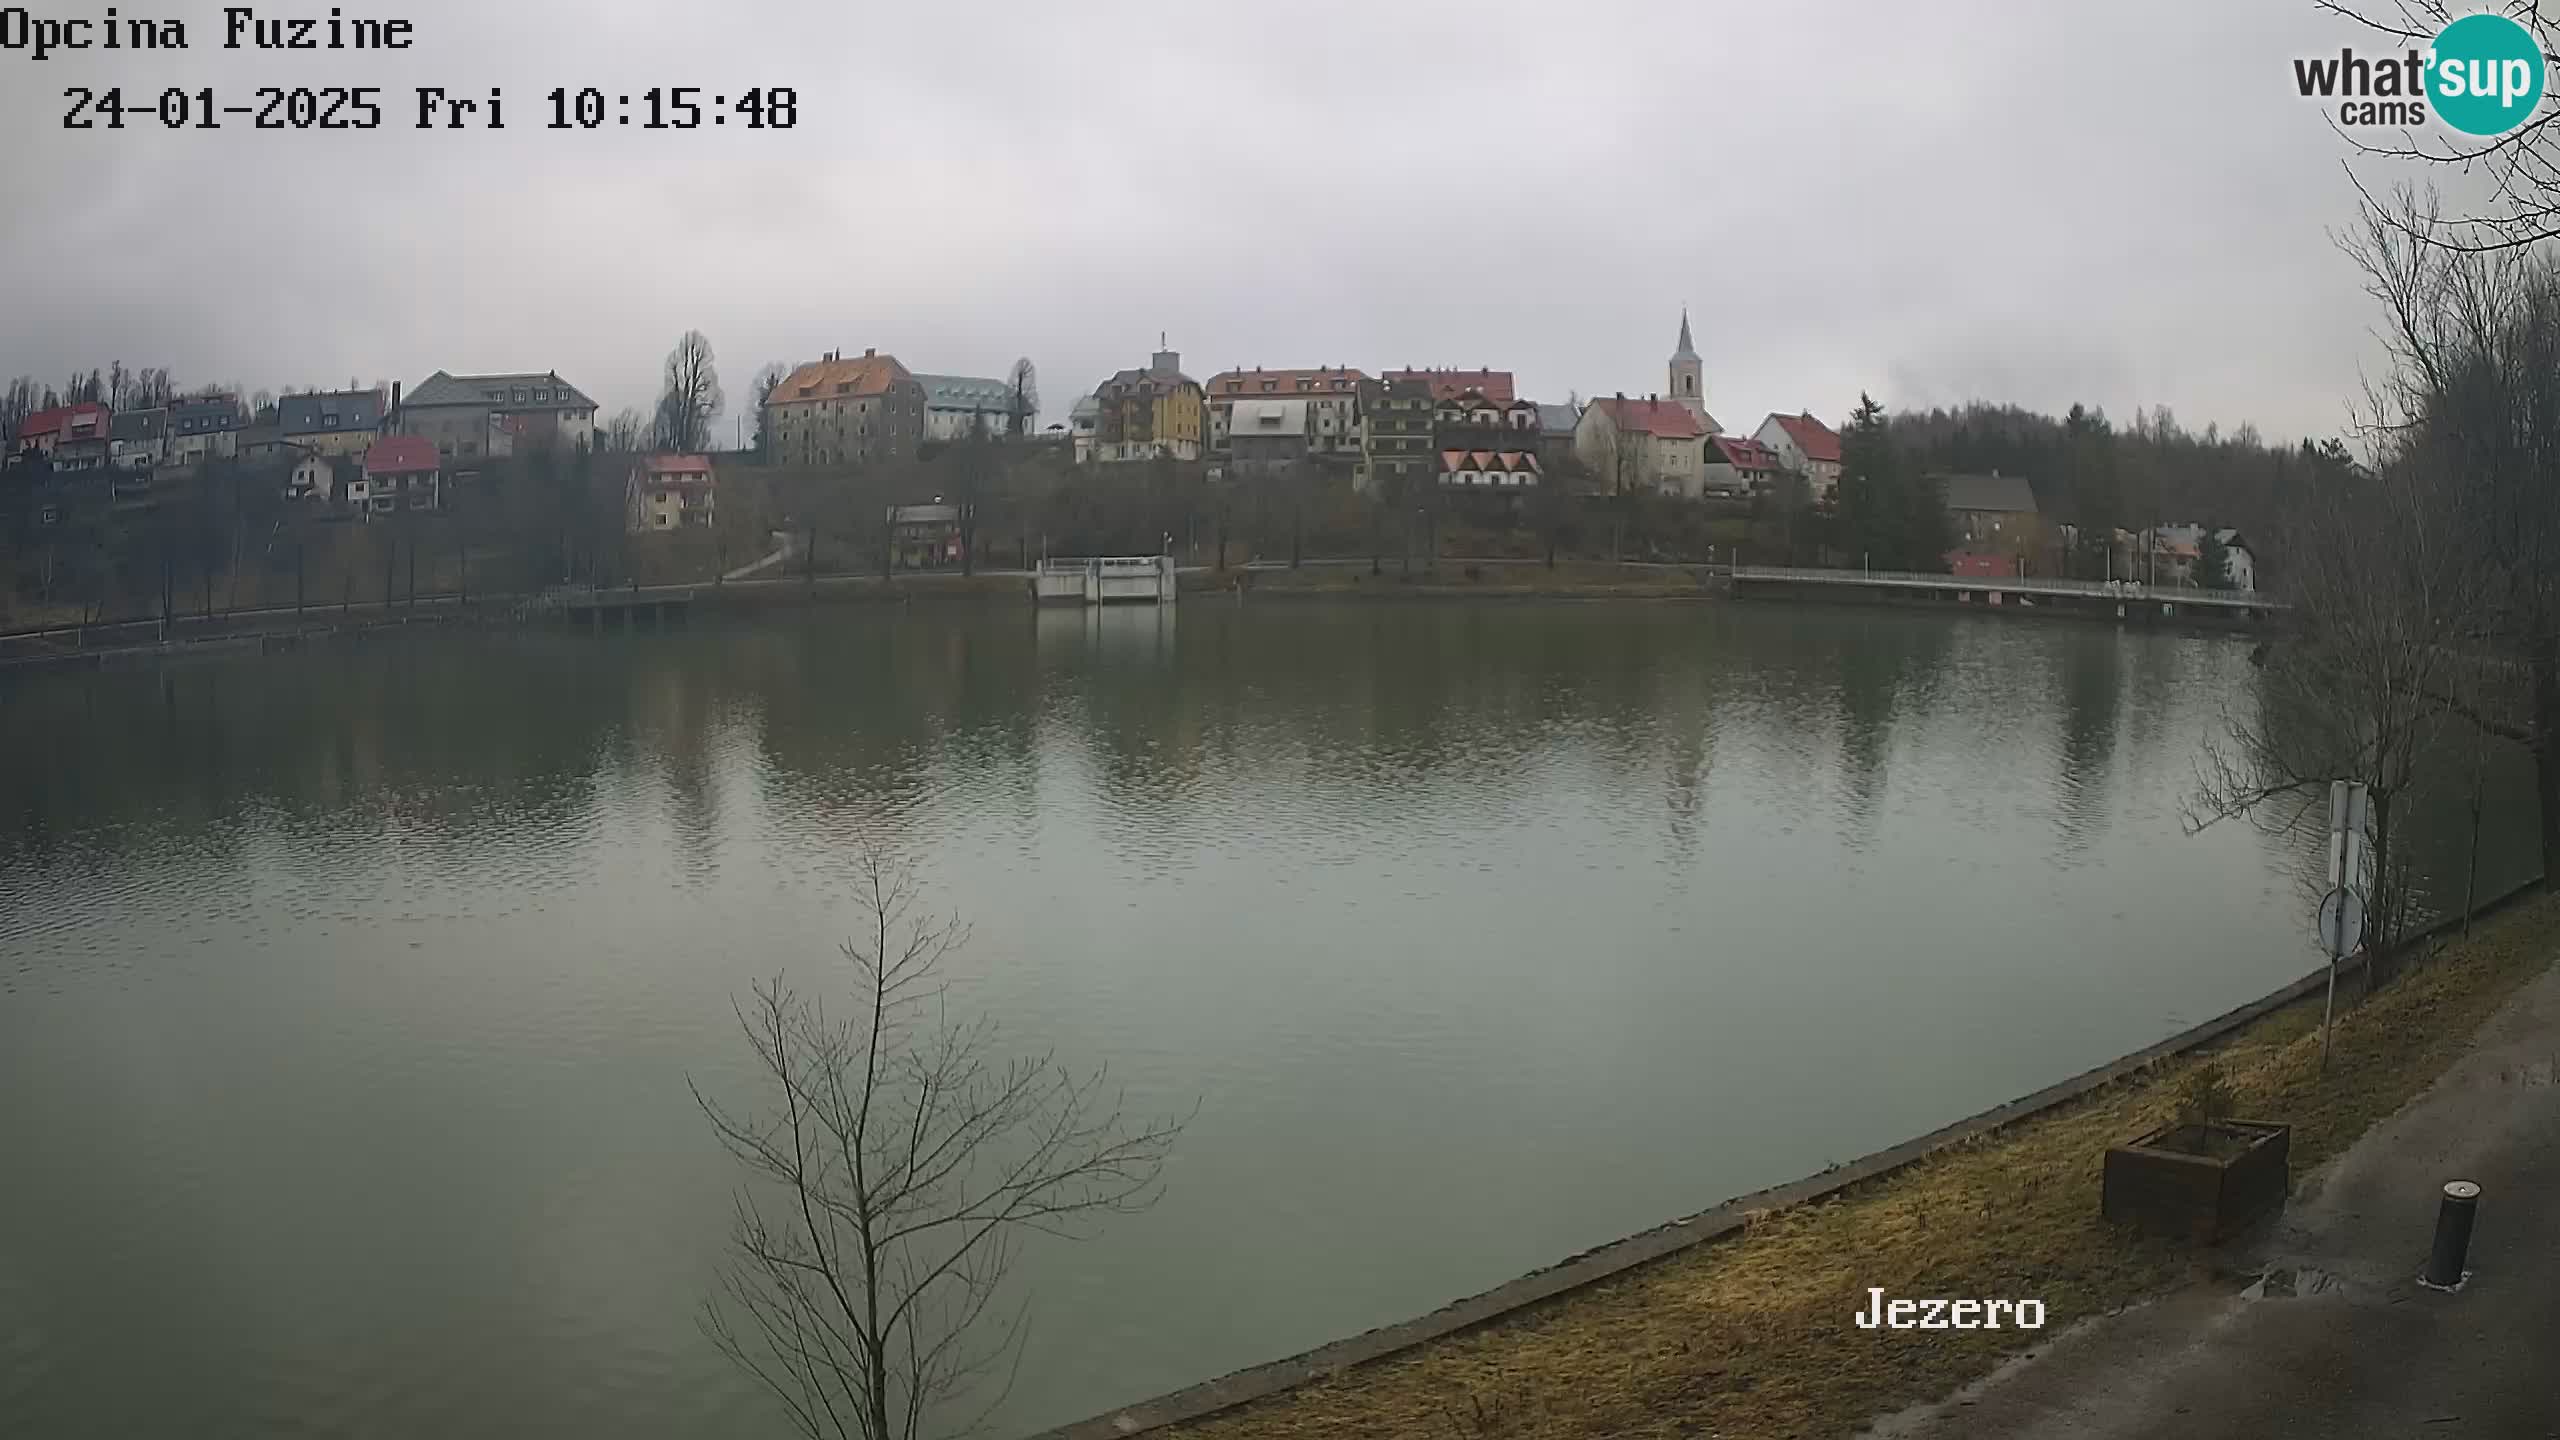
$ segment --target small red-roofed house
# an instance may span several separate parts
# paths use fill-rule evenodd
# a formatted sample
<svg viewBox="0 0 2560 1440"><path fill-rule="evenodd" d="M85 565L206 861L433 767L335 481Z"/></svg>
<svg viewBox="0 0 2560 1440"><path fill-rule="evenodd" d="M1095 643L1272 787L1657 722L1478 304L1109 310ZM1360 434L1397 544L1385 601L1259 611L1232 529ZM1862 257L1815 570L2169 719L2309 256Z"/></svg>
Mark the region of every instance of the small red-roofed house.
<svg viewBox="0 0 2560 1440"><path fill-rule="evenodd" d="M345 485L348 505L366 520L401 510L434 511L441 506L441 461L435 441L423 435L391 435L376 440L364 453L359 473Z"/></svg>

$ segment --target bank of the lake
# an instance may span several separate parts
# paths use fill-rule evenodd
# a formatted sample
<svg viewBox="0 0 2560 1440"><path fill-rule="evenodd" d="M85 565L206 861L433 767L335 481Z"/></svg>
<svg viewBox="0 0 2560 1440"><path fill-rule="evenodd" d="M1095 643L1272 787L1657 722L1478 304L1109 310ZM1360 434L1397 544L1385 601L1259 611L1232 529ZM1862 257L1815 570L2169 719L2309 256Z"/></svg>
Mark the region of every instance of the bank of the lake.
<svg viewBox="0 0 2560 1440"><path fill-rule="evenodd" d="M0 1262L0 1431L235 1436L359 1424L390 1440L468 1432L663 1438L786 1433L772 1407L697 1332L738 1183L686 1088L736 1099L753 1080L729 1001L776 968L820 986L850 925L842 859L856 837L888 838L975 927L954 992L1029 1047L1112 1068L1138 1114L1198 1108L1154 1210L1021 1257L1034 1330L998 1431L1026 1434L1407 1317L1724 1197L1825 1169L2116 1057L2264 992L2308 968L2298 843L2238 827L2184 837L2177 816L2198 745L2249 692L2246 647L2205 637L1811 605L1185 601L1175 607L1039 611L1017 602L707 609L665 630L415 626L279 655L10 680L0 733L0 1126L19 1174L13 1219L52 1242ZM2443 805L2412 813L2430 896L2441 898L2467 831ZM2493 782L2487 887L2505 883L2533 817Z"/></svg>
<svg viewBox="0 0 2560 1440"><path fill-rule="evenodd" d="M2509 995L2560 961L2560 900L2534 888L2493 906L2468 937L2453 923L2413 947L2412 973L2370 995L2352 968L2326 1074L2320 1066L2320 998L2310 979L2193 1036L2093 1074L2061 1099L2030 1098L2018 1118L1993 1111L1909 1158L1885 1151L1853 1168L1876 1178L1817 1176L1700 1217L1708 1233L1649 1232L1560 1268L1602 1263L1604 1274L1547 1295L1537 1274L1483 1297L1500 1308L1462 1305L1376 1335L1394 1348L1350 1342L1339 1351L1384 1350L1365 1362L1317 1352L1059 1429L1041 1440L1148 1434L1267 1440L1453 1433L1493 1436L1846 1435L1899 1408L1949 1394L2075 1323L2187 1283L2224 1283L2215 1255L2133 1234L2098 1218L2099 1169L2106 1148L2174 1118L2184 1080L2200 1065L2221 1067L2244 1115L2288 1123L2296 1182L2434 1082ZM1883 1337L1860 1333L1852 1318L1877 1291L1889 1296L2034 1297L2047 1311L2039 1328L1952 1330Z"/></svg>

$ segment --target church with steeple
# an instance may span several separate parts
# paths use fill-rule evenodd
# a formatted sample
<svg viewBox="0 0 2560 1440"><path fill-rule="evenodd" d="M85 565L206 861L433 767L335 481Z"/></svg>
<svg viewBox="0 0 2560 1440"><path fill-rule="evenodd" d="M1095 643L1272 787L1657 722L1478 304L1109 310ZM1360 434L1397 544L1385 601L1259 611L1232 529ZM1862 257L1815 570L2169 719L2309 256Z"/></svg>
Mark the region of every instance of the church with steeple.
<svg viewBox="0 0 2560 1440"><path fill-rule="evenodd" d="M1719 433L1703 403L1701 358L1694 349L1689 318L1684 306L1682 312L1677 349L1670 359L1668 395L1698 418L1710 435Z"/></svg>

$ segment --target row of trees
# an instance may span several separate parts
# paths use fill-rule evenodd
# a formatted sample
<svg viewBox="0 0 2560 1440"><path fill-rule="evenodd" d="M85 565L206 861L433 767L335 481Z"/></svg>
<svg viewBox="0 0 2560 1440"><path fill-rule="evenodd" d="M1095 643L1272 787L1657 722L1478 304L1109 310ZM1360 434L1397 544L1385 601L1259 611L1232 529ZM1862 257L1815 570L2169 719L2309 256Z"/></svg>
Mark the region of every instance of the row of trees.
<svg viewBox="0 0 2560 1440"><path fill-rule="evenodd" d="M2474 224L2445 219L2432 202L2403 191L2392 203L2369 205L2349 249L2385 314L2392 369L2363 399L2370 463L2327 458L2319 489L2275 522L2287 560L2284 593L2293 604L2288 630L2267 658L2259 706L2212 755L2198 820L2272 812L2281 824L2311 824L2332 778L2358 779L2368 785L2375 870L2367 951L2386 960L2413 913L2402 813L2425 760L2465 757L2476 787L2491 741L2519 744L2532 761L2543 874L2560 874L2560 491L2550 480L2560 472L2560 265L2539 249L2478 243Z"/></svg>

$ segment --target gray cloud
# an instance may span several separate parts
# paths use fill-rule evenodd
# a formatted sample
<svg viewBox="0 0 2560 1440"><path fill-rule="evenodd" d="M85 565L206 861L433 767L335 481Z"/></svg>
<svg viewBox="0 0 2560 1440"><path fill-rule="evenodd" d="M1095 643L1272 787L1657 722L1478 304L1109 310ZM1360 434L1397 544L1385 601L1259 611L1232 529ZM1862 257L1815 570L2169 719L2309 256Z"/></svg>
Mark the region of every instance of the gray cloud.
<svg viewBox="0 0 2560 1440"><path fill-rule="evenodd" d="M1799 406L1837 416L1866 388L1893 407L1992 397L2037 406L2170 404L2187 423L2255 421L2273 435L2335 432L2372 349L2367 302L2326 234L2353 216L2343 143L2289 86L2289 59L2362 39L2305 4L2143 6L1331 3L1231 12L1129 3L894 6L819 0L405 0L340 8L416 22L409 53L226 53L217 4L133 0L120 13L184 19L191 50L0 57L15 206L0 216L0 372L54 376L117 359L263 387L482 369L558 368L612 407L647 404L664 351L689 326L710 334L736 397L762 362L876 345L921 370L1000 374L1017 353L1039 362L1052 411L1168 334L1196 376L1233 364L1496 364L1540 397L1658 389L1680 305L1692 308L1714 408L1730 426ZM114 85L144 104L170 84L245 93L264 84L389 86L396 128L415 85L506 91L506 132L64 132L62 87ZM796 87L797 130L543 130L552 86L635 94L649 86ZM35 13L98 16L105 7L64 0ZM326 13L294 0L262 13Z"/></svg>

